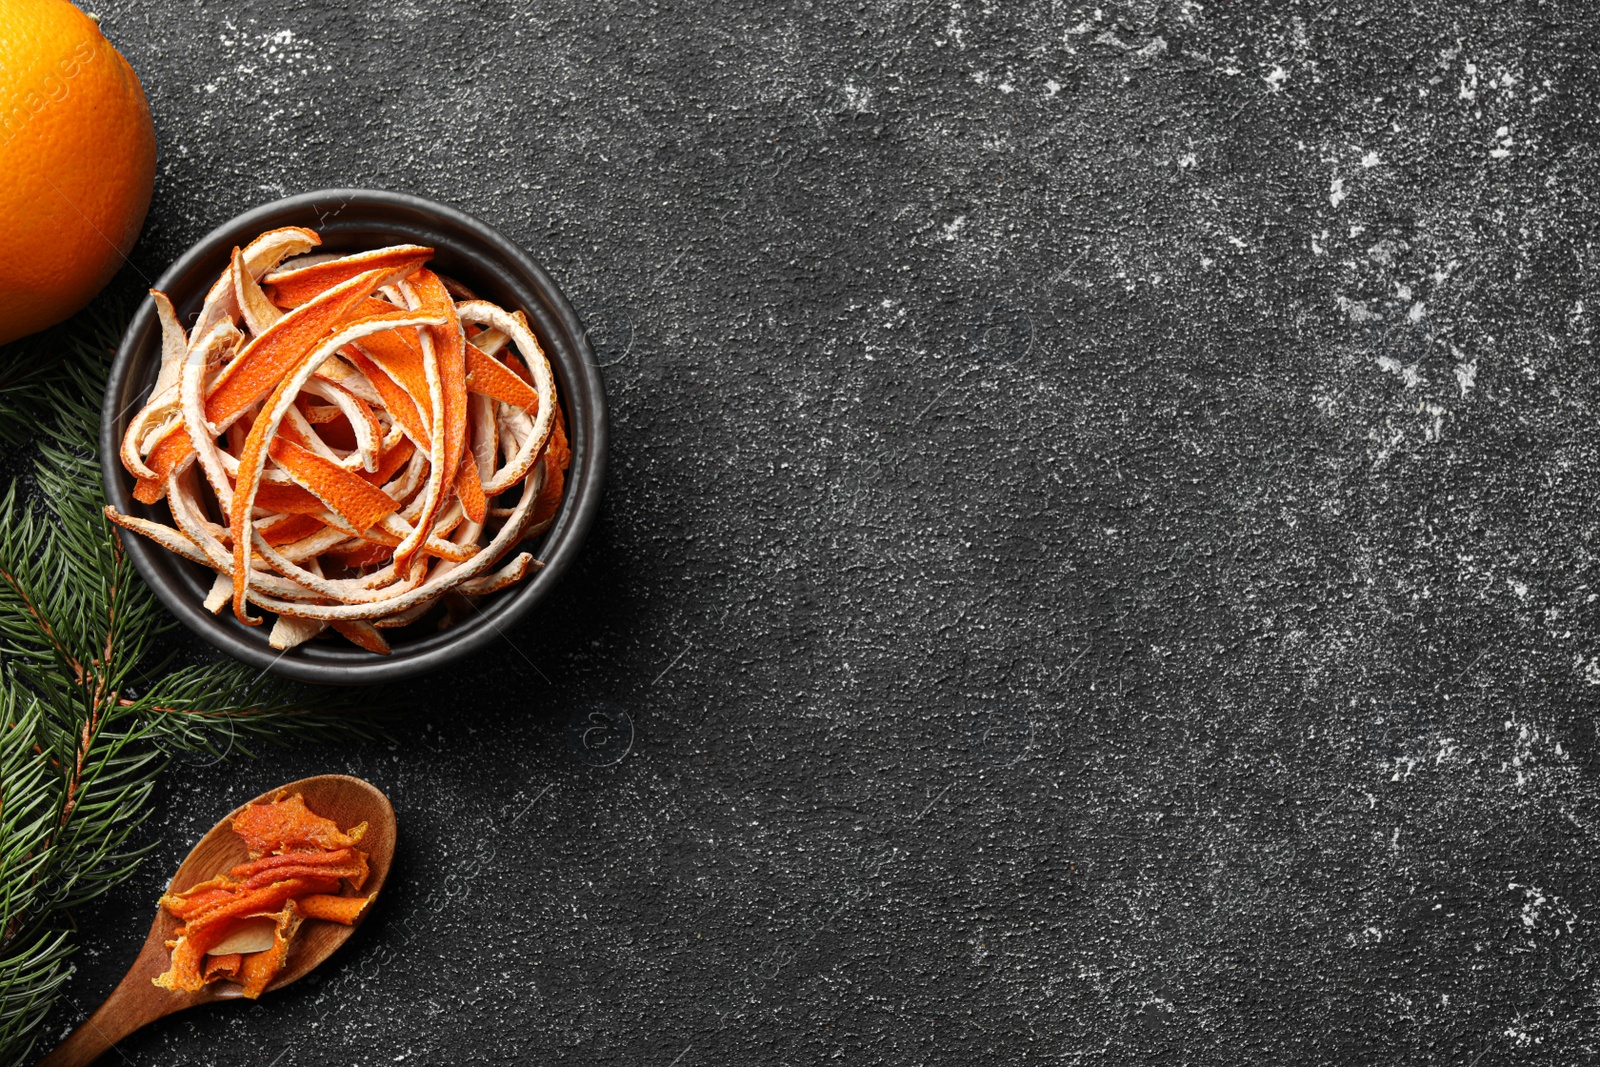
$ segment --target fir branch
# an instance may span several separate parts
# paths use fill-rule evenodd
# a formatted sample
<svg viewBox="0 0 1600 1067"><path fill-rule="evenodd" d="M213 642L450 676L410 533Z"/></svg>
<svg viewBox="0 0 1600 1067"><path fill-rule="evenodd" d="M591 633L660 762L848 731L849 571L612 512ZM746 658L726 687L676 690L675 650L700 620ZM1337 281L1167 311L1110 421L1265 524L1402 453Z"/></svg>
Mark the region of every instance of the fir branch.
<svg viewBox="0 0 1600 1067"><path fill-rule="evenodd" d="M318 692L315 707L306 700L303 688L255 672L241 664L230 663L180 669L165 676L140 699L155 714L150 717L162 744L176 751L203 751L219 757L235 753L253 757L252 743L286 744L290 741L375 740L383 736L374 719L353 713L370 706L358 691Z"/></svg>
<svg viewBox="0 0 1600 1067"><path fill-rule="evenodd" d="M39 933L34 940L19 945L0 960L0 1054L0 1063L21 1064L32 1050L38 1030L71 974L69 960L73 945L67 930Z"/></svg>
<svg viewBox="0 0 1600 1067"><path fill-rule="evenodd" d="M21 918L35 910L33 905L42 884L39 875L47 858L44 846L59 816L52 799L49 764L38 742L39 712L37 704L13 692L0 690L0 750L0 844L0 913L9 919L0 930L0 958L21 931Z"/></svg>
<svg viewBox="0 0 1600 1067"><path fill-rule="evenodd" d="M96 444L108 359L123 317L114 306L100 306L56 331L0 350L0 445L16 445L29 434L37 445L33 495L13 483L0 498L0 1065L21 1061L31 1052L39 1026L68 979L75 936L68 911L109 891L133 871L147 847L139 843L160 773L177 751L206 751L220 758L254 754L249 743L374 736L372 721L343 713L322 694L256 676L232 660L171 669L155 655L156 638L174 625L123 553L118 533L104 518Z"/></svg>
<svg viewBox="0 0 1600 1067"><path fill-rule="evenodd" d="M41 393L56 385L75 368L101 368L100 380L103 385L105 367L118 342L126 317L122 303L114 298L102 298L68 322L0 347L0 451L20 447L32 436L39 411L37 405Z"/></svg>

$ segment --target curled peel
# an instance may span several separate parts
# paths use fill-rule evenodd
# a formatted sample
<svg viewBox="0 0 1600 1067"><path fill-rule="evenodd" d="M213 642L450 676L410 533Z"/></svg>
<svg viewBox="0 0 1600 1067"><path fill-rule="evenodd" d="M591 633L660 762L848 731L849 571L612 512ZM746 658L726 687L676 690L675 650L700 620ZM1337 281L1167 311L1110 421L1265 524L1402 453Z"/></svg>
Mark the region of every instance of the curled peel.
<svg viewBox="0 0 1600 1067"><path fill-rule="evenodd" d="M233 820L232 827L244 842L251 855L256 858L287 853L316 851L327 852L354 847L365 833L366 824L362 823L348 831L341 831L334 821L311 811L301 794L280 793L271 802L247 806Z"/></svg>
<svg viewBox="0 0 1600 1067"><path fill-rule="evenodd" d="M367 855L356 846L366 830L366 823L342 831L334 821L310 811L300 795L280 795L265 803L250 805L236 816L232 825L254 857L223 874L161 898L160 906L182 922L167 945L171 952L169 968L153 984L173 991L196 992L212 982L227 981L239 984L245 997L257 998L284 969L293 939L305 920L352 924L367 910L375 895L343 895L343 884L358 893L367 875Z"/></svg>
<svg viewBox="0 0 1600 1067"><path fill-rule="evenodd" d="M331 632L376 655L390 651L386 631L416 622L448 596L457 615L471 599L513 586L540 566L529 554L514 552L519 542L548 528L561 502L570 455L552 373L525 316L474 297L469 289L428 269L429 247L401 245L344 255L320 252L315 231L285 227L235 250L188 331L165 294L152 293L163 346L156 390L131 420L118 450L142 504L166 499L173 525L107 509L110 520L218 573L204 602L214 612L229 602L240 620L259 625L254 608L277 614L268 643L281 650Z"/></svg>

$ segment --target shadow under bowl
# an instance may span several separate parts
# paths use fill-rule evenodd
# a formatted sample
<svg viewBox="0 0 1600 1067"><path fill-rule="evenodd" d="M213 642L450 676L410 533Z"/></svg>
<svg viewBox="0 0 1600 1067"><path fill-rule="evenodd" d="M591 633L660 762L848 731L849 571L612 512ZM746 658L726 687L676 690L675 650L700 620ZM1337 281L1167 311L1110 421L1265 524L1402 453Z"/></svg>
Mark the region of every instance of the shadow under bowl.
<svg viewBox="0 0 1600 1067"><path fill-rule="evenodd" d="M436 249L429 266L466 284L481 297L525 314L551 363L573 453L561 506L550 529L527 546L546 565L520 584L484 599L477 614L438 633L433 612L411 627L387 632L393 652L383 656L330 640L313 640L282 653L268 645L270 620L255 628L239 623L228 608L213 616L201 606L215 574L129 531L121 536L129 557L162 602L188 628L226 654L281 676L305 682L348 685L396 681L434 670L498 640L554 587L576 556L598 510L603 488L607 419L603 382L581 323L561 291L528 254L490 226L458 210L410 195L376 190L338 189L294 195L243 213L196 242L153 286L169 295L185 325L192 322L210 286L228 265L233 251L266 230L287 226L307 226L322 236L320 251L351 252L407 242ZM146 400L159 368L161 338L153 302L143 302L123 337L108 380L100 434L102 476L108 501L124 513L171 524L165 501L148 507L132 500L133 478L122 466L118 449L130 418Z"/></svg>

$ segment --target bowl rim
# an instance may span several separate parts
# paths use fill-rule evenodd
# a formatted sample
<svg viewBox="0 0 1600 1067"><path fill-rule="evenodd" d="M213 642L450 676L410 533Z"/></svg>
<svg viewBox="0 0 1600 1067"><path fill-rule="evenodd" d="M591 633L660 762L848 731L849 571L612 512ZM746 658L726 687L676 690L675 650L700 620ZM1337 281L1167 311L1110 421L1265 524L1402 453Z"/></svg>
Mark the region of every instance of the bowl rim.
<svg viewBox="0 0 1600 1067"><path fill-rule="evenodd" d="M288 225L324 226L350 208L368 209L377 224L385 211L434 219L447 228L462 228L498 256L484 266L485 273L514 279L538 295L564 337L541 337L560 384L574 453L564 496L553 526L537 542L544 567L515 588L496 595L474 618L443 634L431 635L410 646L398 645L390 655L301 647L280 653L266 645L264 627L244 628L225 610L222 617L212 615L166 571L175 566L196 567L138 536L120 536L125 552L161 602L191 631L233 658L284 678L320 684L351 685L398 681L432 671L488 645L544 598L574 561L597 515L603 492L609 428L603 378L581 321L562 291L529 254L494 227L462 210L407 193L365 188L328 188L296 194L251 208L216 227L191 245L150 287L167 292L219 252L268 229ZM147 393L144 382L129 384L137 363L146 381L150 376L149 359L160 347L153 300L142 299L121 339L106 384L99 438L102 481L108 502L124 513L130 511L132 478L122 467L119 452L125 421L136 408L124 403L124 395L139 403ZM192 295L187 290L173 301L181 307ZM537 317L538 308L522 309Z"/></svg>

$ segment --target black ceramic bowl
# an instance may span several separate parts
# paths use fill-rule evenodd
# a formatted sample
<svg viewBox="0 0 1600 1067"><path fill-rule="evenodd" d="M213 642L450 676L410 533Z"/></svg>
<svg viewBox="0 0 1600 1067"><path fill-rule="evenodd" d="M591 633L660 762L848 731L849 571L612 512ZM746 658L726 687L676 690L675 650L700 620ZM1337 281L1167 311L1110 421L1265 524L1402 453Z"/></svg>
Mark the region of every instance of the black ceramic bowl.
<svg viewBox="0 0 1600 1067"><path fill-rule="evenodd" d="M342 642L312 640L281 654L267 644L271 624L246 628L227 609L214 617L201 606L213 574L130 532L122 540L132 561L163 603L189 628L221 650L245 662L286 677L315 683L354 684L392 681L429 671L496 641L550 591L573 560L595 516L602 492L607 425L603 383L577 315L554 283L526 253L490 226L457 210L410 195L373 190L349 189L305 193L258 207L217 228L189 249L154 285L169 295L186 323L192 322L209 286L229 263L231 252L264 231L290 225L308 226L322 237L321 251L353 251L400 243L422 244L437 249L430 265L504 307L525 312L553 367L573 452L563 502L552 526L531 548L546 566L519 585L484 599L479 614L440 634L429 617L413 627L388 632L393 652L383 657ZM165 501L149 508L132 501L133 478L121 466L117 451L127 423L146 398L158 371L160 340L153 302L143 303L121 342L107 385L100 439L103 478L108 500L125 513L171 523Z"/></svg>

